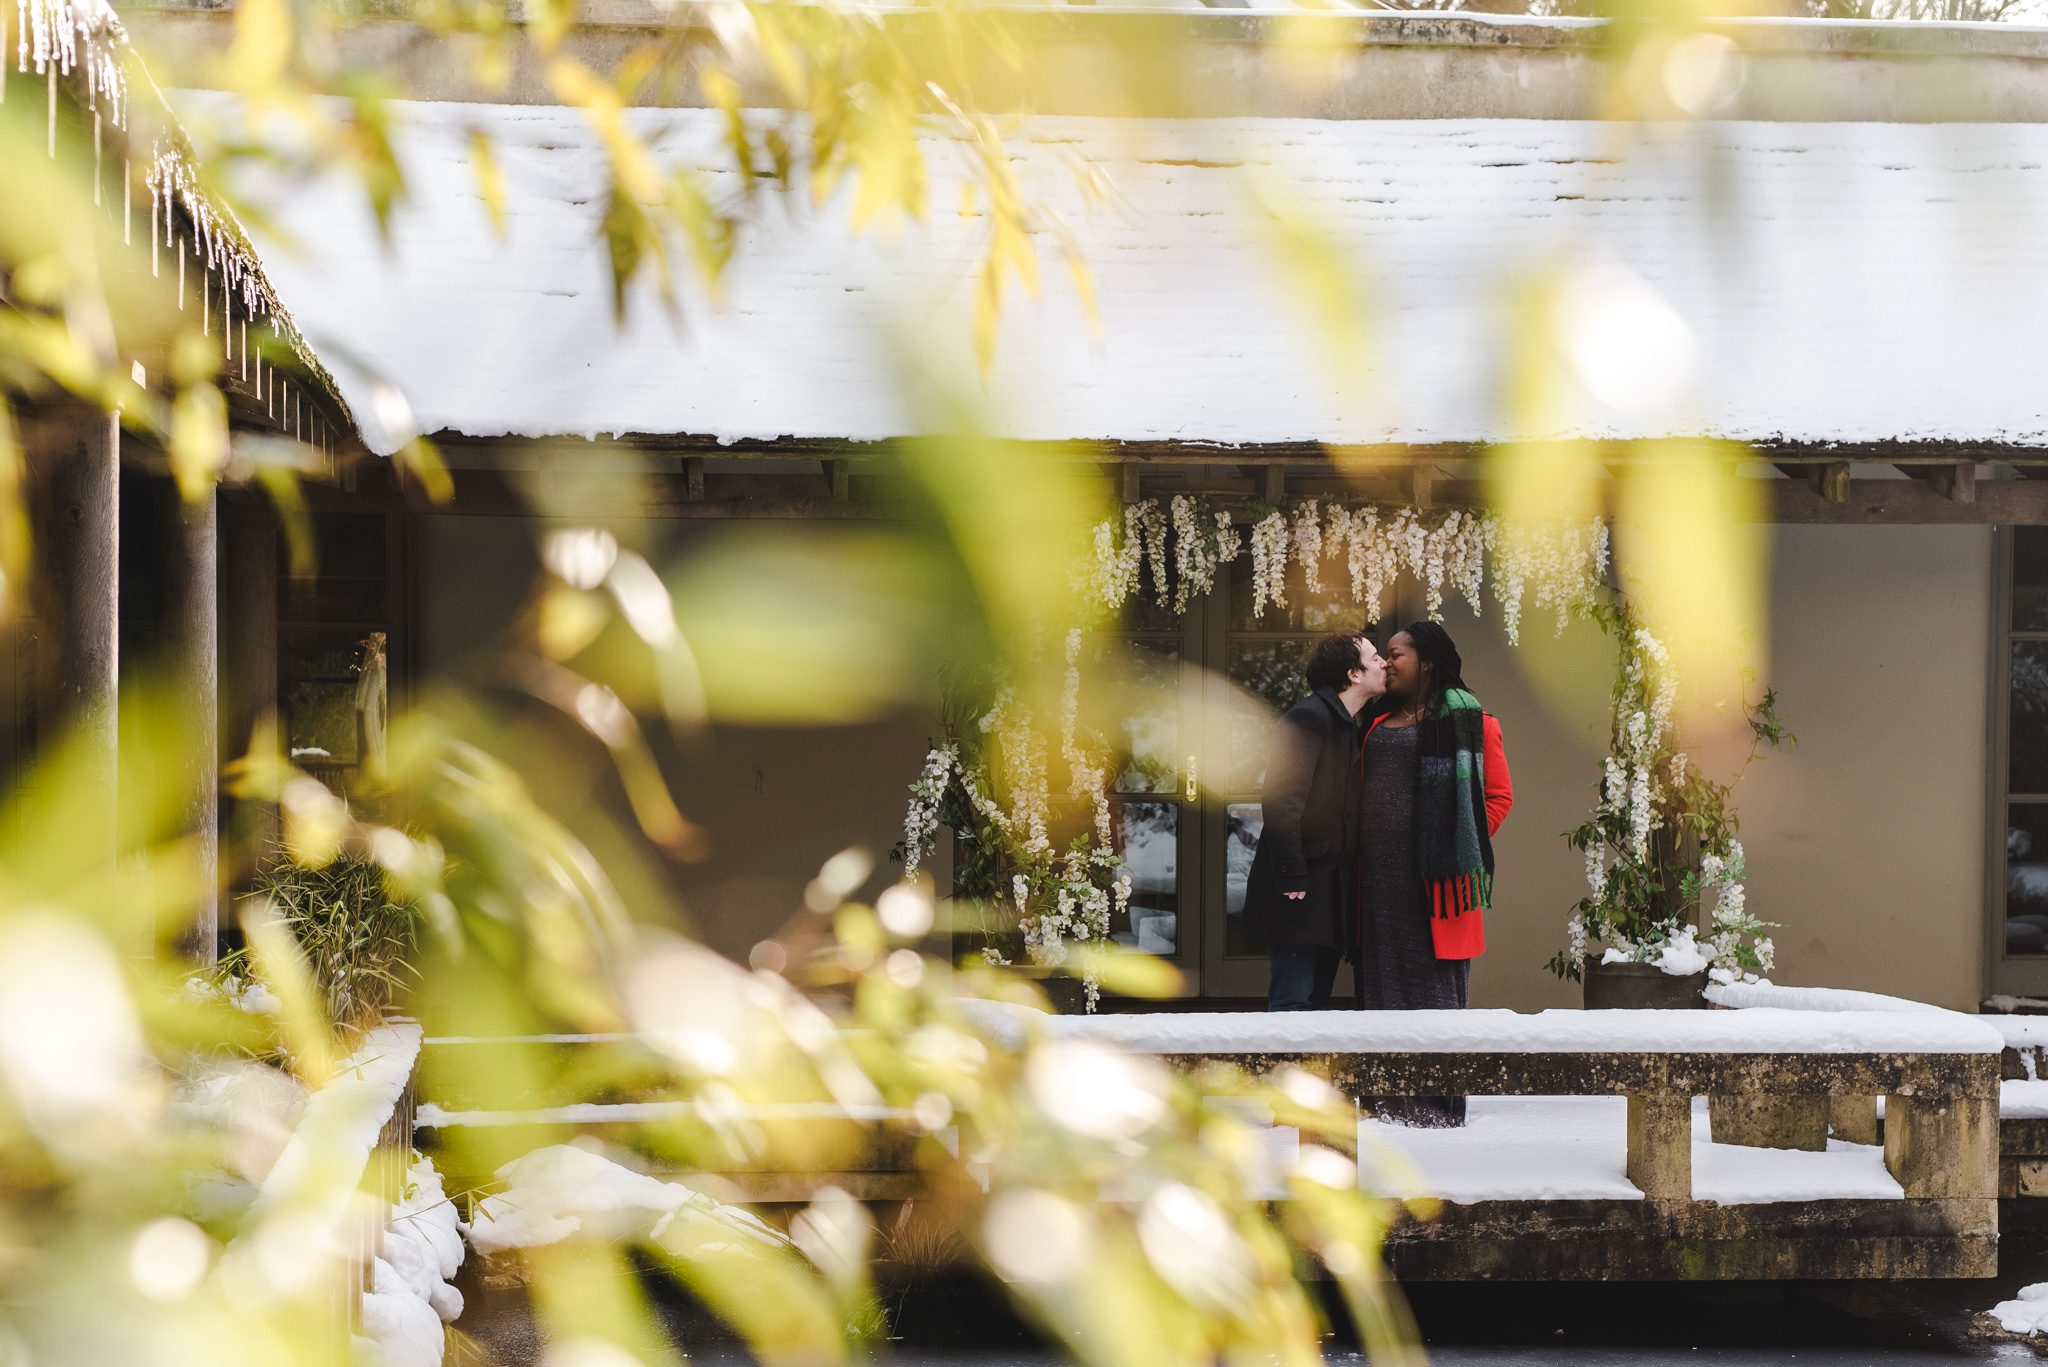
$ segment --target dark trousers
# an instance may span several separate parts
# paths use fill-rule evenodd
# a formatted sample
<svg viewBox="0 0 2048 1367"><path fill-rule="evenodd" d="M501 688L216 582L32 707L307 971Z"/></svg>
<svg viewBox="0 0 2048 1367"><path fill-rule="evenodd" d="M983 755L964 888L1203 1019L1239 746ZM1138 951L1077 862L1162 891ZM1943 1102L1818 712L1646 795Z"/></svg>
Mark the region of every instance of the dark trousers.
<svg viewBox="0 0 2048 1367"><path fill-rule="evenodd" d="M1328 1007L1339 960L1337 948L1312 945L1274 945L1269 947L1269 984L1268 1007L1269 1012L1320 1010Z"/></svg>

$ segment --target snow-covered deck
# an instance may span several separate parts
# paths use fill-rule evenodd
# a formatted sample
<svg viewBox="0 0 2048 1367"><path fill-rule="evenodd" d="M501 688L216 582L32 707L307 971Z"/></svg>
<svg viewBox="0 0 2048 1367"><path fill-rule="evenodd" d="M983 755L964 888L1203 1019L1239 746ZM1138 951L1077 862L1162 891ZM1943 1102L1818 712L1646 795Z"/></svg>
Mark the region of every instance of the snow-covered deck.
<svg viewBox="0 0 2048 1367"><path fill-rule="evenodd" d="M1427 1130L1363 1121L1359 1127L1362 1187L1401 1197L1433 1196L1458 1205L1491 1201L1642 1200L1643 1192L1627 1177L1627 1100L1617 1097L1473 1097L1468 1103L1468 1124L1463 1129ZM1726 1206L1806 1201L1903 1199L1903 1188L1886 1168L1883 1147L1830 1140L1824 1152L1745 1147L1711 1141L1705 1098L1694 1099L1691 1121L1692 1197Z"/></svg>

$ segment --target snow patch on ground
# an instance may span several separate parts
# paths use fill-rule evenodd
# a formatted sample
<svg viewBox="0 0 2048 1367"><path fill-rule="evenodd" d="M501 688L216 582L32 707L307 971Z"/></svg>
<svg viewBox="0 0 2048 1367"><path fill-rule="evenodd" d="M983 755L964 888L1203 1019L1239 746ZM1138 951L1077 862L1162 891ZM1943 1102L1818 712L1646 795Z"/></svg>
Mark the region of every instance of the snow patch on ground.
<svg viewBox="0 0 2048 1367"><path fill-rule="evenodd" d="M444 1324L458 1318L463 1308L461 1293L450 1283L465 1257L457 1214L431 1161L421 1157L409 1171L406 1190L392 1211L360 1310L366 1359L383 1367L439 1367L445 1350Z"/></svg>
<svg viewBox="0 0 2048 1367"><path fill-rule="evenodd" d="M1642 1192L1626 1177L1626 1099L1619 1097L1473 1097L1468 1100L1468 1123L1464 1128L1435 1130L1395 1126L1368 1119L1360 1124L1361 1185L1382 1194L1405 1197L1435 1195L1456 1205L1498 1200L1642 1199ZM1831 1140L1825 1152L1749 1148L1711 1142L1706 1099L1694 1099L1692 1149L1694 1198L1728 1205L1835 1199L1902 1199L1903 1190L1885 1167L1882 1148Z"/></svg>
<svg viewBox="0 0 2048 1367"><path fill-rule="evenodd" d="M1999 1303L1989 1313L2003 1329L2013 1334L2030 1335L2048 1332L2048 1283L2036 1283L2019 1289L2015 1298Z"/></svg>

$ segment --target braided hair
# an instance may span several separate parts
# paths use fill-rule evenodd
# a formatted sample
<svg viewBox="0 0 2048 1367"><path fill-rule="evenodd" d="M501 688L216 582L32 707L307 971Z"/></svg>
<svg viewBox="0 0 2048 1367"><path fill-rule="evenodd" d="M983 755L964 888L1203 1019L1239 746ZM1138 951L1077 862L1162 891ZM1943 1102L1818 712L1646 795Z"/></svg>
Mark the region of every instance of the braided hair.
<svg viewBox="0 0 2048 1367"><path fill-rule="evenodd" d="M1453 688L1464 689L1466 685L1462 677L1462 659L1452 638L1440 623L1429 620L1418 620L1407 625L1404 629L1419 660L1431 666L1427 693L1421 700L1425 715L1436 713L1445 692Z"/></svg>

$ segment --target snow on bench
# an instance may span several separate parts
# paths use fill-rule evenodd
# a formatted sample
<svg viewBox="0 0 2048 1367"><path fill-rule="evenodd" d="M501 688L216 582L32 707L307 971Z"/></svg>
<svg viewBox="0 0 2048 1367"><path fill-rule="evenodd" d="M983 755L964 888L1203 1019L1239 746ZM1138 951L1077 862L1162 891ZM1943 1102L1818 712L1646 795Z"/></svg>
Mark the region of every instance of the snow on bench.
<svg viewBox="0 0 2048 1367"><path fill-rule="evenodd" d="M1752 983L1712 984L1702 994L1715 1006L1739 1009L1774 1008L1822 1012L1889 1012L1924 1015L1962 1015L1933 1004L1884 994L1846 989L1786 986L1760 981Z"/></svg>
<svg viewBox="0 0 2048 1367"><path fill-rule="evenodd" d="M1162 1013L1062 1016L996 1004L977 1004L976 1014L1007 1042L1018 1043L1033 1026L1050 1038L1085 1039L1135 1052L1167 1055L1400 1054L1462 1053L1749 1054L1998 1054L2004 1037L1977 1019L1950 1012L1915 1014L1885 1011L1812 1012L1769 1007L1730 1011L1549 1010L1528 1015L1503 1009L1270 1013Z"/></svg>

